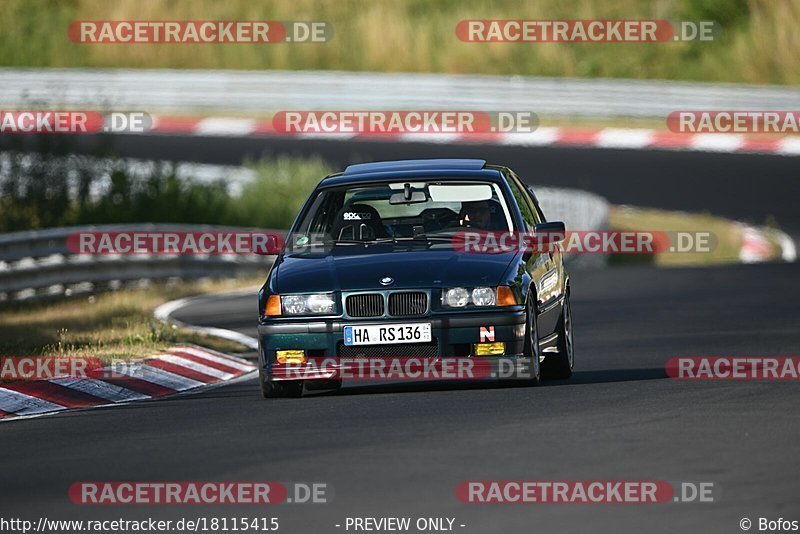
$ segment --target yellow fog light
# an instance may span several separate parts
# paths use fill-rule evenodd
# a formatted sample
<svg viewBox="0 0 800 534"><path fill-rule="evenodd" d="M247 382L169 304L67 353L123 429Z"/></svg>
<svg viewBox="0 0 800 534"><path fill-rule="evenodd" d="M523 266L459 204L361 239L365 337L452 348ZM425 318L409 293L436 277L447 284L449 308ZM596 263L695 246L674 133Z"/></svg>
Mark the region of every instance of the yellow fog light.
<svg viewBox="0 0 800 534"><path fill-rule="evenodd" d="M503 355L505 351L505 342L494 342L492 343L479 343L475 344L475 356L486 356Z"/></svg>
<svg viewBox="0 0 800 534"><path fill-rule="evenodd" d="M282 364L302 364L306 362L304 350L277 350L276 355L277 363Z"/></svg>

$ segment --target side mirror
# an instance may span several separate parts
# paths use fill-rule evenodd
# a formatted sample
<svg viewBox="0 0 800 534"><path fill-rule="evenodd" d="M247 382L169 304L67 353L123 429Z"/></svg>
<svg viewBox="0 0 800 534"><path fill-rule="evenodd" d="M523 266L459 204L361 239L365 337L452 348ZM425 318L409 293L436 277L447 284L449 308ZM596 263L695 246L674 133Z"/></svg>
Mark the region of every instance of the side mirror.
<svg viewBox="0 0 800 534"><path fill-rule="evenodd" d="M560 221L553 221L539 224L535 226L534 230L537 243L541 244L556 243L564 240L566 236L565 224Z"/></svg>

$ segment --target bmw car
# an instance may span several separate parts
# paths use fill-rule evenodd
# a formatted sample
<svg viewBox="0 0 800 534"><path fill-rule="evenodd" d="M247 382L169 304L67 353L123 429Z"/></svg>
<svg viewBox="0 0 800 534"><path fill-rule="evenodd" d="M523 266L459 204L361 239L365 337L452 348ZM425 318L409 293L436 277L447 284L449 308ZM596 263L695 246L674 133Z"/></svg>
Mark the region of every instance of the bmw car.
<svg viewBox="0 0 800 534"><path fill-rule="evenodd" d="M533 190L510 169L474 159L437 159L355 164L320 181L303 205L259 294L259 371L262 394L265 398L300 396L304 390L340 388L343 380L336 375L293 375L283 372L285 366L306 366L321 358L336 362L354 358L413 357L445 361L449 358L511 361L520 372L511 377L536 385L543 377L568 379L574 370L574 355L569 280L557 241L565 230L563 222L547 221ZM542 250L530 246L468 252L462 243L468 234L536 235L555 244Z"/></svg>

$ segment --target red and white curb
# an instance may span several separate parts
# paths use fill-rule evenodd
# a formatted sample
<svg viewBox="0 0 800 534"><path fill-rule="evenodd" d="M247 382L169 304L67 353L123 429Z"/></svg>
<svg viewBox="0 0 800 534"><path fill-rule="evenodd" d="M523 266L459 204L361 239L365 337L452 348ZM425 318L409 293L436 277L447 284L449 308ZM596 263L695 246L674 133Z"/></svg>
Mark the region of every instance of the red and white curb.
<svg viewBox="0 0 800 534"><path fill-rule="evenodd" d="M682 134L652 129L598 128L541 127L530 133L442 134L428 133L387 134L311 133L288 133L274 130L271 120L261 120L217 117L207 118L176 116L153 116L153 126L145 134L152 133L168 135L189 135L203 137L277 137L301 139L318 139L372 141L483 144L519 146L549 146L624 149L651 149L731 153L757 153L790 156L800 156L800 135L766 136L735 134Z"/></svg>
<svg viewBox="0 0 800 534"><path fill-rule="evenodd" d="M756 263L769 261L773 260L774 256L767 234L769 232L776 236L779 242L781 259L787 262L792 262L796 261L796 250L794 242L788 235L783 232L772 229L758 228L746 225L741 225L742 239L742 244L740 250L739 257L740 263Z"/></svg>
<svg viewBox="0 0 800 534"><path fill-rule="evenodd" d="M125 367L116 366L88 371L86 377L69 377L41 380L9 382L0 386L0 421L51 414L68 410L107 406L162 397L205 388L246 377L255 371L255 366L247 361L212 350L191 345L183 345L170 348L165 352L137 362L131 362Z"/></svg>

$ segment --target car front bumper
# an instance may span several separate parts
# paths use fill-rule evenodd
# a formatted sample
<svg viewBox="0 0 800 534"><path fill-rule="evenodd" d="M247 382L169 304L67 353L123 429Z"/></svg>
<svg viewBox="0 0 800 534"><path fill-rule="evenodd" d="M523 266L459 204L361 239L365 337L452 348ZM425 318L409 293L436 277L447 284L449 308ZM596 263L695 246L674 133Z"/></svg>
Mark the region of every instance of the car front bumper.
<svg viewBox="0 0 800 534"><path fill-rule="evenodd" d="M281 364L276 363L276 350L303 350L309 359L336 361L341 357L344 343L344 327L349 325L430 323L434 347L417 348L413 343L403 345L402 357L451 358L469 358L475 356L475 344L485 342L502 342L506 345L503 356L515 358L523 353L525 330L525 312L522 306L498 310L431 314L427 316L399 319L360 320L308 318L280 318L261 323L258 328L260 347L260 365L270 379L281 379ZM370 346L360 346L364 351L368 358ZM315 377L305 375L306 379Z"/></svg>

